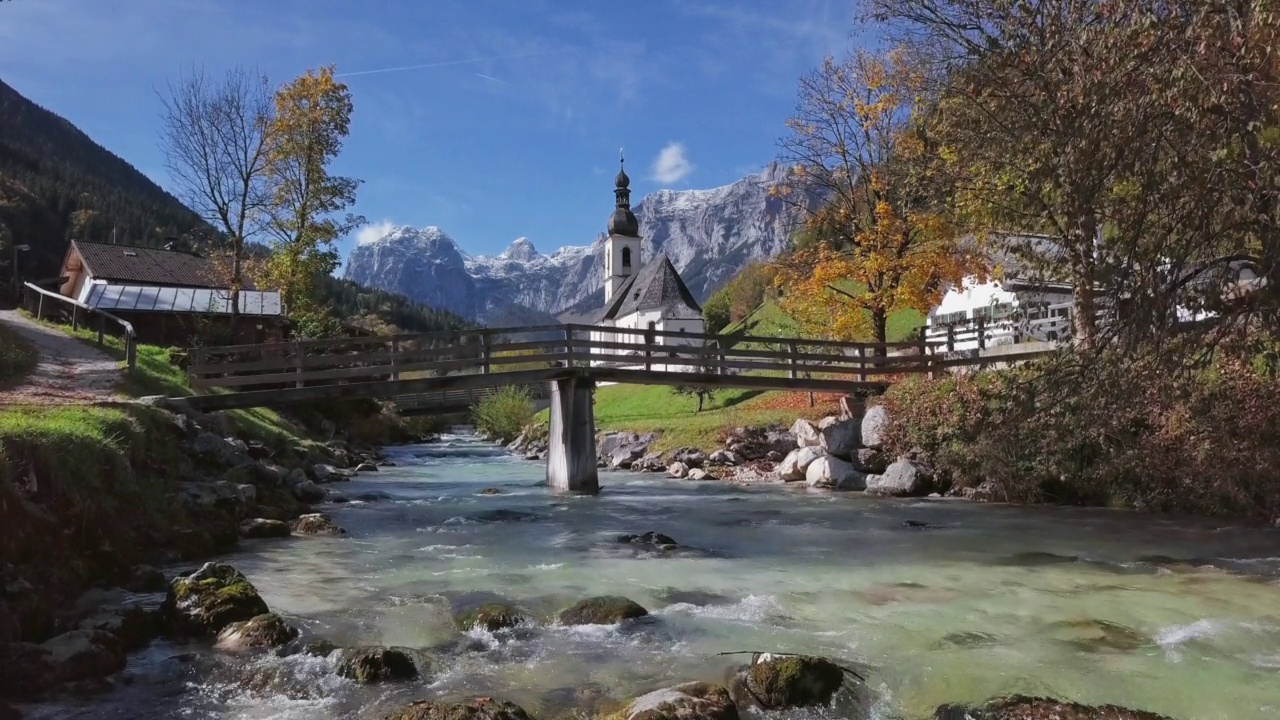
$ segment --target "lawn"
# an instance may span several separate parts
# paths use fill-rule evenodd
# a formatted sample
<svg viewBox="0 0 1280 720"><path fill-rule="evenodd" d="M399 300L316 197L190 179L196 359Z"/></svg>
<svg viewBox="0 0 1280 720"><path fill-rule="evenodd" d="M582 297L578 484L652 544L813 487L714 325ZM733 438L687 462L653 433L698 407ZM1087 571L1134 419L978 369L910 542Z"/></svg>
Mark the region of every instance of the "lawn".
<svg viewBox="0 0 1280 720"><path fill-rule="evenodd" d="M721 390L705 403L702 413L696 413L697 401L694 397L676 395L670 387L657 385L609 385L598 387L595 394L594 411L597 431L624 430L643 433L657 432L662 434L652 449L663 452L686 446L697 447L709 452L722 447L725 432L737 427L772 424L790 425L800 416L819 418L837 411L832 396L820 396L816 407L808 408L807 393L730 389ZM545 421L548 415L545 410L538 419Z"/></svg>
<svg viewBox="0 0 1280 720"><path fill-rule="evenodd" d="M37 354L35 350L26 340L4 327L0 327L0 389L13 386L19 384L25 376L34 369L37 363Z"/></svg>

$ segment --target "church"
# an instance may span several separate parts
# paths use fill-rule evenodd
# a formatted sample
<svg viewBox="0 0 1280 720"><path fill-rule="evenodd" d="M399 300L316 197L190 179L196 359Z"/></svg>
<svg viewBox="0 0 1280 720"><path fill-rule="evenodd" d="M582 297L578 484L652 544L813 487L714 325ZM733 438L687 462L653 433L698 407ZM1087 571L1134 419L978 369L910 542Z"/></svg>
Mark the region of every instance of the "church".
<svg viewBox="0 0 1280 720"><path fill-rule="evenodd" d="M604 269L604 307L584 313L567 313L559 317L560 321L569 324L594 325L603 329L592 333L592 340L642 343L646 330L699 334L704 330L701 308L667 256L663 253L643 263L643 239L640 234L639 222L630 205L630 180L622 167L615 179L615 208L608 221ZM657 337L657 344L674 345L701 344L701 339L692 337L687 340L670 337ZM616 330L629 330L637 332L620 332Z"/></svg>

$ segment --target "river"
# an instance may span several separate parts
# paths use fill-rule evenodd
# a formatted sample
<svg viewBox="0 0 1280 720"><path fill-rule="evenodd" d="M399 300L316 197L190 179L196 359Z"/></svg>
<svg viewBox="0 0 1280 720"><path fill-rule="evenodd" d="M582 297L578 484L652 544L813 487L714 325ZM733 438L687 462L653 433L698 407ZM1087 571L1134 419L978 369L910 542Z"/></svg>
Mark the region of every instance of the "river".
<svg viewBox="0 0 1280 720"><path fill-rule="evenodd" d="M440 671L415 683L363 688L335 676L331 660L306 656L228 655L200 645L159 641L130 659L127 685L109 693L30 709L34 718L376 718L414 698L479 694L505 696L544 720L563 713L576 686L621 698L693 678L723 682L727 668L747 658L715 654L736 651L812 652L867 665L876 718L926 718L939 703L980 701L1004 693L1048 695L1090 704L1113 703L1191 720L1280 718L1280 532L1194 519L1153 517L1118 511L992 506L949 501L895 501L771 486L744 487L606 472L599 497L557 497L541 485L543 469L462 437L446 437L442 443L389 449L396 465L335 488L349 497L381 492L383 499L325 507L349 537L249 541L227 561L244 571L273 609L311 635L343 645L380 644L434 648ZM563 627L547 624L494 635L477 630L461 637L450 621L450 607L491 596L505 597L544 619L584 596L622 594L652 610L653 618L623 627ZM666 554L617 543L616 535L651 530L673 536L683 549Z"/></svg>

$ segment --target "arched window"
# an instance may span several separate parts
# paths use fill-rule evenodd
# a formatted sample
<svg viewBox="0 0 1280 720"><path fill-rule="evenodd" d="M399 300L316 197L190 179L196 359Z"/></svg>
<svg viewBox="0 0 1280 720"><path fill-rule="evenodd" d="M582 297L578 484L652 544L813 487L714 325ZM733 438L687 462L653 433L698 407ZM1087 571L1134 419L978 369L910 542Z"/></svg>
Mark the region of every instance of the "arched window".
<svg viewBox="0 0 1280 720"><path fill-rule="evenodd" d="M631 252L629 247L624 247L622 250L622 267L625 269L629 269L631 266Z"/></svg>

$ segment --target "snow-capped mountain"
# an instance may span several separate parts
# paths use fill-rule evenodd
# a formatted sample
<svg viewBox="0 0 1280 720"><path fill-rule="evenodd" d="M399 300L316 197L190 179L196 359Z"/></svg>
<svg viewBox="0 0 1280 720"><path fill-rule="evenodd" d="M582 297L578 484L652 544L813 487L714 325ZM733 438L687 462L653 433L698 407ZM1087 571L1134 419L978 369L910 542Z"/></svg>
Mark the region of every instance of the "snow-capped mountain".
<svg viewBox="0 0 1280 720"><path fill-rule="evenodd" d="M373 242L356 246L347 261L346 278L405 295L412 299L496 326L513 317L546 319L567 309L603 303L603 232L591 245L562 247L550 255L541 254L529 238L518 238L498 256L466 255L449 235L435 226L419 229L401 226ZM784 203L768 192L783 176L783 168L774 165L730 185L708 190L661 190L646 196L633 209L640 222L644 261L665 252L700 301L752 259L770 257L784 249L795 218ZM601 219L607 218L608 205L602 202Z"/></svg>

